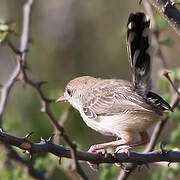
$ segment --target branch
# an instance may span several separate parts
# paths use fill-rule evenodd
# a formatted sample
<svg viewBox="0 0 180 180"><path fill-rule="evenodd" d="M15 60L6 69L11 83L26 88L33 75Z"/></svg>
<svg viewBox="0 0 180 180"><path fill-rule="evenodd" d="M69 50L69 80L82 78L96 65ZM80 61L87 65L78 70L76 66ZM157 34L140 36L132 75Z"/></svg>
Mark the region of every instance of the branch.
<svg viewBox="0 0 180 180"><path fill-rule="evenodd" d="M22 54L24 58L23 58L25 63L25 55L28 44L29 34L30 25L30 21L31 9L33 4L33 0L28 0L26 4L24 5L23 18L23 29L21 43L21 50L16 49L11 42L8 43L8 47L14 52L12 53L16 52L16 57L17 63L15 68L14 69L14 70L10 76L9 80L4 84L1 91L0 110L0 127L2 127L3 123L3 116L7 105L7 101L11 90L18 78L21 70L20 65L20 55ZM23 159L12 147L5 143L3 145L7 152L8 157L13 160L15 161L22 166L22 168L26 173L27 171L29 175L37 179L45 180L46 179L44 175L40 172L35 169L30 162Z"/></svg>
<svg viewBox="0 0 180 180"><path fill-rule="evenodd" d="M164 161L169 162L180 162L180 151L169 151L162 149L160 149L152 152L142 153L130 152L130 153L129 157L127 154L121 153L117 153L113 154L109 153L104 155L104 154L93 153L78 151L77 152L76 156L78 160L87 161L98 164L105 163L117 163L132 162L137 164L140 165L151 163ZM71 150L70 149L63 146L52 143L52 137L48 140L44 140L39 143L33 143L29 141L26 137L21 138L13 136L2 131L0 131L0 140L5 143L15 146L23 150L27 151L32 155L36 153L44 152L48 152L58 157L58 158L61 157L72 158Z"/></svg>
<svg viewBox="0 0 180 180"><path fill-rule="evenodd" d="M47 179L44 175L44 174L39 171L38 171L33 167L32 163L22 158L9 144L4 144L4 146L6 150L8 157L9 158L13 160L19 164L22 168L22 170L26 173L27 173L31 176L37 179L43 180L47 180Z"/></svg>
<svg viewBox="0 0 180 180"><path fill-rule="evenodd" d="M173 1L167 0L149 0L149 1L160 14L166 19L170 26L172 26L172 27L179 36L180 34L180 11L176 8L175 3L171 2ZM147 0L143 0L145 1Z"/></svg>
<svg viewBox="0 0 180 180"><path fill-rule="evenodd" d="M19 75L20 71L20 64L18 60L17 63L17 64L14 70L9 79L2 87L1 92L0 107L0 127L2 127L3 119L3 117L7 104L8 97L11 90L11 89L16 81Z"/></svg>
<svg viewBox="0 0 180 180"><path fill-rule="evenodd" d="M73 169L76 170L79 175L82 179L88 179L86 175L83 171L78 161L76 153L76 144L72 142L66 133L64 129L58 122L55 116L52 112L50 108L50 103L54 101L49 99L45 97L45 95L41 88L44 83L45 82L37 82L30 79L27 75L24 67L21 64L21 69L23 76L23 78L24 82L28 84L34 88L38 94L40 98L42 107L41 110L43 112L47 115L49 119L54 126L59 132L60 134L71 148L71 152L73 161Z"/></svg>
<svg viewBox="0 0 180 180"><path fill-rule="evenodd" d="M17 64L9 79L3 86L1 91L0 110L0 127L2 127L3 119L3 117L7 103L7 100L10 92L20 73L20 67L19 56L21 53L23 63L25 63L27 50L29 38L30 25L31 15L31 11L34 0L28 0L23 9L23 23L22 27L23 29L21 39L20 47L20 51L19 51L14 47L12 43L8 43L8 47L14 52L16 52L17 60Z"/></svg>

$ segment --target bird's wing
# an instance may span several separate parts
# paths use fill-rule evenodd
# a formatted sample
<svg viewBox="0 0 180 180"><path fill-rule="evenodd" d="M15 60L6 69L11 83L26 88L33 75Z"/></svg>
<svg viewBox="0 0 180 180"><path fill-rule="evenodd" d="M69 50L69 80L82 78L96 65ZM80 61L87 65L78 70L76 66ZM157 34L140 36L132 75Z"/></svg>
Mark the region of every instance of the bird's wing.
<svg viewBox="0 0 180 180"><path fill-rule="evenodd" d="M152 57L151 38L151 32L149 27L150 25L150 21L148 17L143 13L137 13L133 14L132 12L129 17L127 27L127 47L129 55L129 57L131 65L133 80L134 89L135 89L137 93L144 97L146 97L146 96L151 89L152 85L151 78L151 61Z"/></svg>
<svg viewBox="0 0 180 180"><path fill-rule="evenodd" d="M119 113L129 111L129 112L136 111L149 111L153 112L154 111L151 105L146 103L144 99L135 92L133 90L130 84L125 81L114 80L114 81L110 80L106 80L100 84L99 83L97 87L92 87L92 91L88 91L92 94L86 94L85 97L83 105L83 110L86 116L87 116L91 119L95 119L98 116L109 116L119 114Z"/></svg>

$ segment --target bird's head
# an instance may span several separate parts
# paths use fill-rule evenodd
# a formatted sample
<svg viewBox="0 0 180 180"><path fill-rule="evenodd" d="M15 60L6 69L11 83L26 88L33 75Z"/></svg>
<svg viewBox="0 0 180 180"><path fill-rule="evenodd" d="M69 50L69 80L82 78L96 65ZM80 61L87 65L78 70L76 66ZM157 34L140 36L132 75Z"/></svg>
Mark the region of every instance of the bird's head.
<svg viewBox="0 0 180 180"><path fill-rule="evenodd" d="M68 101L72 106L78 110L82 105L82 96L87 92L88 88L90 88L94 83L98 79L88 76L81 76L83 77L78 77L72 80L66 85L65 89L64 94L57 99L56 102Z"/></svg>

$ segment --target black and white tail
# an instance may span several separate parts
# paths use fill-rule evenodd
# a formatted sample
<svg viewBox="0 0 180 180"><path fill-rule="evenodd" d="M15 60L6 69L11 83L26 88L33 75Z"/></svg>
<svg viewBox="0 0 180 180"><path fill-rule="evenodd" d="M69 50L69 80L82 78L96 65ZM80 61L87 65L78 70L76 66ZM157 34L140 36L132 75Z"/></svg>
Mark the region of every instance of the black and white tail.
<svg viewBox="0 0 180 180"><path fill-rule="evenodd" d="M127 28L127 39L128 51L130 59L132 71L134 90L140 95L147 101L147 103L151 104L154 109L158 114L162 115L162 111L169 110L173 111L172 110L172 109L168 103L162 98L158 95L157 94L150 91L152 86L151 73L152 54L151 39L150 20L148 16L141 12L139 12L134 14L130 14L128 21Z"/></svg>
<svg viewBox="0 0 180 180"><path fill-rule="evenodd" d="M134 14L130 14L128 21L127 28L127 39L128 51L130 59L132 71L134 87L137 93L144 97L146 97L152 86L151 77L151 64L152 54L151 41L150 20L148 16L141 12L139 12Z"/></svg>

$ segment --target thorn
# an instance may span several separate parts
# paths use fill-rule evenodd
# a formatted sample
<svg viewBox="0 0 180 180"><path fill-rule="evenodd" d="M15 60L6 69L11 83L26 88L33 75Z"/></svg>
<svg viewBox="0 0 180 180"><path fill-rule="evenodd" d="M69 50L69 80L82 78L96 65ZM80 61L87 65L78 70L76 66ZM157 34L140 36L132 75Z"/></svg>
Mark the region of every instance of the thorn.
<svg viewBox="0 0 180 180"><path fill-rule="evenodd" d="M173 162L169 162L168 165L169 168L171 166L169 165Z"/></svg>
<svg viewBox="0 0 180 180"><path fill-rule="evenodd" d="M54 138L55 134L52 134L47 141L50 142L52 142L53 138Z"/></svg>
<svg viewBox="0 0 180 180"><path fill-rule="evenodd" d="M43 143L47 141L41 137L40 140L41 143Z"/></svg>
<svg viewBox="0 0 180 180"><path fill-rule="evenodd" d="M27 139L35 132L31 132L26 135L25 136L26 140Z"/></svg>
<svg viewBox="0 0 180 180"><path fill-rule="evenodd" d="M163 75L166 77L170 75L168 74L172 72L170 70L169 72L166 68L163 73Z"/></svg>
<svg viewBox="0 0 180 180"><path fill-rule="evenodd" d="M30 154L30 159L31 163L33 160L33 156L34 155Z"/></svg>
<svg viewBox="0 0 180 180"><path fill-rule="evenodd" d="M160 154L165 155L167 154L167 150L165 150L163 146L164 146L164 143L162 142L160 142Z"/></svg>

